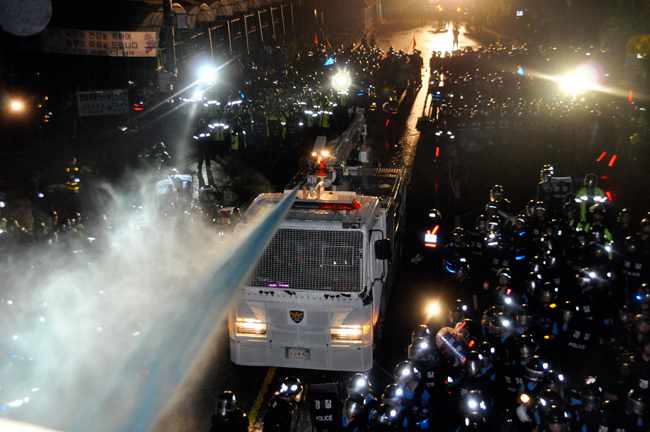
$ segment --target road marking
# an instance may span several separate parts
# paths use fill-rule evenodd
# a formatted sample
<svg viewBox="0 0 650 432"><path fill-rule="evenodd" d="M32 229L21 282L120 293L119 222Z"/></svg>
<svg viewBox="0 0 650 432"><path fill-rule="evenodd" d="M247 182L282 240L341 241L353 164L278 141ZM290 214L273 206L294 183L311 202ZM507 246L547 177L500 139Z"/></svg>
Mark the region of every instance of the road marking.
<svg viewBox="0 0 650 432"><path fill-rule="evenodd" d="M264 397L268 390L268 387L272 380L274 375L277 368L272 366L268 371L266 376L263 382L260 390L249 413L249 418L250 424L255 424L256 418L263 401Z"/></svg>

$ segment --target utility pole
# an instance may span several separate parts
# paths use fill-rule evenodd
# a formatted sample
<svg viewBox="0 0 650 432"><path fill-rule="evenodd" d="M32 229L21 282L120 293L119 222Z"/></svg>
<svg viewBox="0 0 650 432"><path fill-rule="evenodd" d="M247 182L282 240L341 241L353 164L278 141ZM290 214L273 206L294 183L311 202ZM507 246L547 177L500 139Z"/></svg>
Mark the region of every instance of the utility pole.
<svg viewBox="0 0 650 432"><path fill-rule="evenodd" d="M176 63L175 40L175 32L173 20L174 16L172 8L172 0L162 0L164 16L163 29L165 40L165 54L164 58L165 68L168 72L176 72Z"/></svg>

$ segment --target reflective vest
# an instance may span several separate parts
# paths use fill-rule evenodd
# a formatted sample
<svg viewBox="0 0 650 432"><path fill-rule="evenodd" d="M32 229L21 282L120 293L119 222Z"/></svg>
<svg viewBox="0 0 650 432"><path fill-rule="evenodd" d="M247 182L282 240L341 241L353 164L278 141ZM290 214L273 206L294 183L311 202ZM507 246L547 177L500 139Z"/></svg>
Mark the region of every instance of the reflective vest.
<svg viewBox="0 0 650 432"><path fill-rule="evenodd" d="M580 201L581 211L581 220L585 221L588 208L595 203L603 203L607 201L607 197L605 193L601 188L595 187L593 192L593 196L590 196L586 187L582 187L577 194L576 200Z"/></svg>
<svg viewBox="0 0 650 432"><path fill-rule="evenodd" d="M226 141L226 134L228 133L229 125L225 121L224 117L219 117L212 119L210 126L211 130L212 128L212 133L214 141L221 142Z"/></svg>
<svg viewBox="0 0 650 432"><path fill-rule="evenodd" d="M330 117L332 114L332 112L328 110L330 109L329 105L324 105L322 109L318 111L319 116L319 121L318 123L319 127L325 128L329 128L330 126Z"/></svg>

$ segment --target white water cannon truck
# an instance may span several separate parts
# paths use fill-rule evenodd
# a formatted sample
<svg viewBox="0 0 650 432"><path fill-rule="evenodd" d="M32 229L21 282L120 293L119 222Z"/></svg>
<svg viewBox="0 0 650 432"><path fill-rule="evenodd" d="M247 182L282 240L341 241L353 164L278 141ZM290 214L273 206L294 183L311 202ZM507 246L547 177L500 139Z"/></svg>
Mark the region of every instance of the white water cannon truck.
<svg viewBox="0 0 650 432"><path fill-rule="evenodd" d="M289 213L255 267L249 280L238 291L229 319L231 359L235 364L346 371L367 371L373 366L373 351L381 332L381 322L400 257L404 227L407 179L404 167L383 167L370 166L366 144L367 126L362 110L358 110L351 124L339 139L328 145L324 136L318 138L312 156L302 164L302 168L285 189L286 194L299 187L298 194ZM245 225L267 206L272 206L284 196L280 193L266 193L258 196L244 214L240 223Z"/></svg>

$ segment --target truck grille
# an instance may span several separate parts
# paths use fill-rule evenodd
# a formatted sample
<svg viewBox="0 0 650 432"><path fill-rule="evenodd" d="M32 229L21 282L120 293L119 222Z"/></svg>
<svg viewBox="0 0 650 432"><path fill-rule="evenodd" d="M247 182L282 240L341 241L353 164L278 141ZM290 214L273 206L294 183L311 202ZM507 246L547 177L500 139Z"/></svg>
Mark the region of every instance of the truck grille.
<svg viewBox="0 0 650 432"><path fill-rule="evenodd" d="M335 231L292 228L285 228L279 230L264 253L249 282L249 286L283 288L293 290L360 292L362 288L362 261L363 233L358 230L339 230Z"/></svg>

